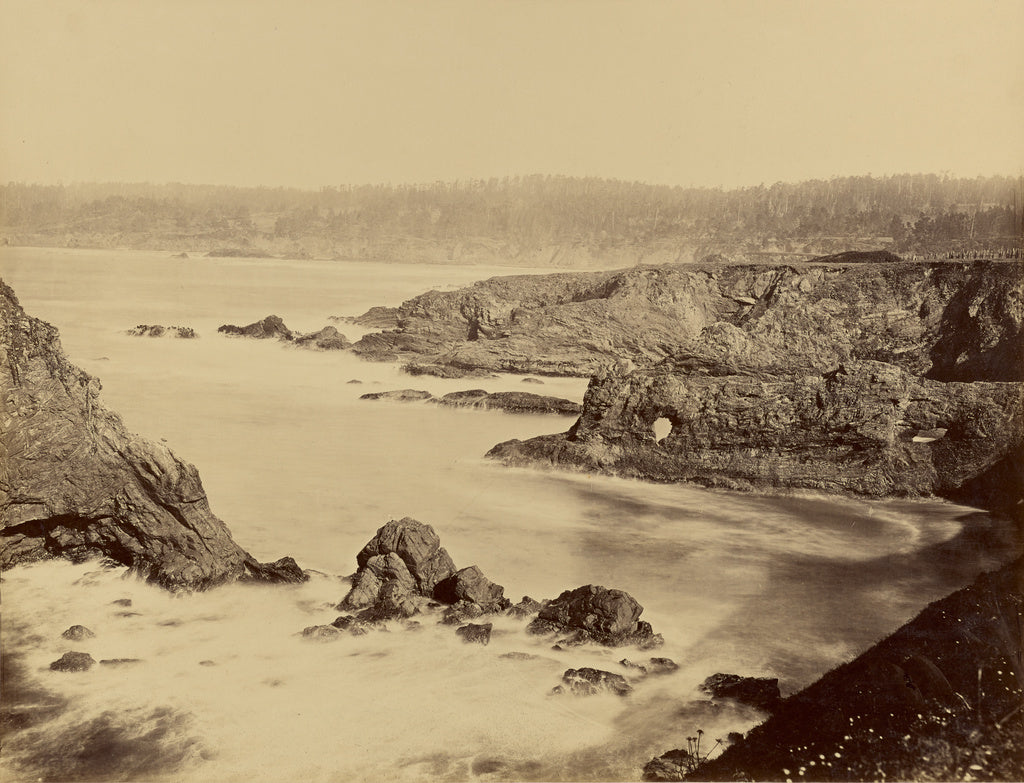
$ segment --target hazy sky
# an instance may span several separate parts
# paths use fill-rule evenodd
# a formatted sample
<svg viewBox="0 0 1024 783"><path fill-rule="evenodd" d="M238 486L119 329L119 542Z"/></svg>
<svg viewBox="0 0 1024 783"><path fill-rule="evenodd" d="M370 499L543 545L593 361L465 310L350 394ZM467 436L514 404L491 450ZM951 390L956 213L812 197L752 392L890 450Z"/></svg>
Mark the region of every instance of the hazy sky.
<svg viewBox="0 0 1024 783"><path fill-rule="evenodd" d="M1024 1L806 2L604 2L600 0L339 2L239 0L95 0L75 2L0 0L0 181L163 181L312 186L343 183L414 182L535 173L590 175L682 185L740 185L864 173L945 172L965 176L1020 173L1024 165Z"/></svg>

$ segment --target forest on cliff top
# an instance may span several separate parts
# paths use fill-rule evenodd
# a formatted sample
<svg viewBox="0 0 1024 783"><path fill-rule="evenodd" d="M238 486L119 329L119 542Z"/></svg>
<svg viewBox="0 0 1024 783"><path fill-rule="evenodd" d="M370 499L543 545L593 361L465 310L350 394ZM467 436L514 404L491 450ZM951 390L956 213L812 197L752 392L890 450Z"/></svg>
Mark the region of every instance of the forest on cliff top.
<svg viewBox="0 0 1024 783"><path fill-rule="evenodd" d="M278 249L288 244L322 254L335 245L369 245L395 239L441 244L480 240L526 250L548 246L582 245L597 253L612 247L741 243L778 251L794 251L819 238L858 240L903 253L1000 252L1019 247L1024 228L1024 177L997 176L968 179L930 174L858 176L730 189L669 187L613 180L542 175L410 185L325 186L317 190L177 184L82 184L49 186L15 183L0 186L0 237L11 244L48 244L206 249L224 246Z"/></svg>

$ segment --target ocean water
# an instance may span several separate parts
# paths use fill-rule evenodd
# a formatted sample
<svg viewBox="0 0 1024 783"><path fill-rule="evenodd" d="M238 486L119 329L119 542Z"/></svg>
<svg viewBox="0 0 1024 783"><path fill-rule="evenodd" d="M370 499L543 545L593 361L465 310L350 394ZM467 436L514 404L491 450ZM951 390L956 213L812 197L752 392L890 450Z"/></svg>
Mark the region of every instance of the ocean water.
<svg viewBox="0 0 1024 783"><path fill-rule="evenodd" d="M212 506L242 546L264 561L290 554L315 575L305 586L227 586L203 594L171 595L113 570L56 561L14 568L3 575L3 653L22 687L49 694L50 705L29 727L9 729L2 757L4 780L302 781L637 780L644 763L702 729L710 739L752 727L760 716L739 706L708 706L697 686L715 671L778 677L784 694L798 689L898 627L929 602L963 585L999 555L956 545L968 509L934 501L869 501L818 496L770 497L530 469L507 469L481 458L498 441L566 430L573 419L357 399L368 391L416 387L437 394L469 388L531 391L582 400L586 380L546 378L543 386L525 386L519 376L459 381L405 376L395 365L218 335L215 327L278 314L294 330L313 331L334 315L357 315L372 305L394 305L429 288L448 289L510 270L475 267L230 259L173 259L162 253L6 248L0 252L0 277L13 286L27 312L56 324L70 359L103 380L103 403L120 413L129 429L162 440L200 470ZM489 646L467 645L429 616L415 632L396 625L387 631L320 644L299 636L303 627L332 621L360 549L388 519L411 516L434 526L458 567L476 564L512 598L548 598L588 582L626 590L646 608L643 615L666 640L662 650L551 649L551 640L526 635L523 621L497 617ZM630 676L619 659L641 661L653 654L675 659L679 672L637 680L628 698L550 696L564 669L590 665ZM69 649L101 659L136 658L138 662L72 674L51 672L47 665ZM197 340L130 338L124 331L141 323L192 326ZM87 625L97 637L73 644L59 635L72 624ZM351 339L363 330L337 325Z"/></svg>

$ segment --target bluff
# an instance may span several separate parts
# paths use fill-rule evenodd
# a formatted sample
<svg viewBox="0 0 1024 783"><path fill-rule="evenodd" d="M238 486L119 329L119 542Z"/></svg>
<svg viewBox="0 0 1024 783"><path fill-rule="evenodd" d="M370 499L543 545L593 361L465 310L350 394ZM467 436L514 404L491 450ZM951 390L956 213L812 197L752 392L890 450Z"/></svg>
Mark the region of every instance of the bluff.
<svg viewBox="0 0 1024 783"><path fill-rule="evenodd" d="M262 565L234 542L226 525L212 513L197 470L160 445L127 432L119 416L99 403L100 381L69 363L60 346L56 328L25 313L11 288L0 281L0 556L0 569L55 556L78 561L93 557L107 557L168 588L202 589L230 580L301 581L307 577L290 558Z"/></svg>
<svg viewBox="0 0 1024 783"><path fill-rule="evenodd" d="M369 359L424 359L442 366L536 374L592 376L609 364L628 362L646 368L670 358L686 361L691 369L719 374L749 369L813 368L823 372L849 360L874 360L896 364L911 373L939 380L1024 381L1024 277L1019 264L1005 262L913 263L894 260L859 262L837 256L796 265L777 266L713 262L636 267L620 271L498 277L451 292L429 291L400 305L396 328L365 336L354 345L355 352Z"/></svg>

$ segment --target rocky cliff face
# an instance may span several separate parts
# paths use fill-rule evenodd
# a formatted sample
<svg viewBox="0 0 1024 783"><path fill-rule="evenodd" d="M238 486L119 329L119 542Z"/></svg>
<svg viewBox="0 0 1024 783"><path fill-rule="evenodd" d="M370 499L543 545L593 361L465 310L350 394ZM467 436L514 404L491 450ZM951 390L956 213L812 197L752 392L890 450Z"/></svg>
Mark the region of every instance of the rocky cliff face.
<svg viewBox="0 0 1024 783"><path fill-rule="evenodd" d="M488 454L515 465L540 462L662 481L685 480L733 488L790 487L878 496L939 494L966 502L979 502L987 491L993 493L988 502L1007 503L1020 495L1020 483L1002 483L1020 465L1024 431L1023 387L1015 383L945 383L919 378L891 364L867 361L843 363L827 374L739 374L718 376L692 372L671 361L652 370L595 377L586 393L583 415L568 433L500 444ZM672 427L659 441L653 429L660 418Z"/></svg>
<svg viewBox="0 0 1024 783"><path fill-rule="evenodd" d="M1021 379L1024 372L1024 278L1020 265L999 263L949 264L866 263L842 267L809 264L801 268L727 267L716 269L644 270L609 279L605 286L638 291L636 302L650 296L656 314L683 301L689 317L679 321L675 344L660 343L669 356L658 363L605 365L593 376L579 421L568 433L499 444L489 454L511 464L553 464L663 481L687 480L734 488L789 487L880 496L937 494L963 502L1007 511L1024 497ZM669 434L656 437L654 430L660 419Z"/></svg>
<svg viewBox="0 0 1024 783"><path fill-rule="evenodd" d="M369 358L425 357L444 366L565 375L593 375L607 364L627 360L642 368L672 357L686 361L691 369L719 373L758 369L812 368L825 372L840 362L869 359L896 364L909 372L940 380L1024 380L1024 276L1018 264L997 262L919 264L899 262L838 263L826 261L795 266L677 264L620 271L494 278L454 292L428 292L401 305L397 329L369 335L355 344L355 351Z"/></svg>
<svg viewBox="0 0 1024 783"><path fill-rule="evenodd" d="M211 511L197 471L165 447L128 433L119 417L99 404L100 381L69 363L61 349L56 328L24 313L11 289L0 280L0 540L0 568L55 556L79 560L101 556L132 568L149 579L171 588L204 588L237 578L276 581L299 581L306 576L289 558L267 565L259 563L233 541L227 527Z"/></svg>

